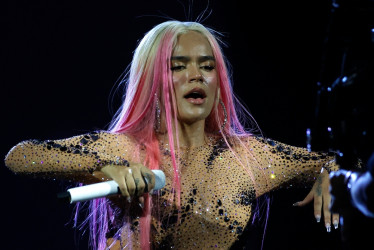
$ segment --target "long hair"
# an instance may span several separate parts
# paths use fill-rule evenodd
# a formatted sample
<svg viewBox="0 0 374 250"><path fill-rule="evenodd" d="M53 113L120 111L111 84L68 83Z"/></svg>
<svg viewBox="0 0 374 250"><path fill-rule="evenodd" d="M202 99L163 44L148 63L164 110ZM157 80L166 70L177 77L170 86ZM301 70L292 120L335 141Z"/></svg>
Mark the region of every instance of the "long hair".
<svg viewBox="0 0 374 250"><path fill-rule="evenodd" d="M174 137L173 130L176 134L177 116L177 111L170 66L170 59L177 42L179 36L190 31L195 31L204 35L210 44L215 58L220 90L220 98L226 108L227 122L223 128L225 115L219 104L215 106L206 120L205 127L205 133L219 132L229 146L228 138L245 136L251 133L245 129L240 120L248 114L233 93L229 69L222 51L219 33L196 22L166 21L156 26L147 33L138 45L134 53L130 69L122 80L125 87L125 93L122 105L115 115L109 127L109 131L115 133L124 133L129 135L146 149L146 159L142 163L150 169L158 169L160 161L160 150L154 126L156 122L156 106L157 98L161 102L165 116L165 125L169 135L169 142L174 173L172 186L176 194L174 201L179 208L180 202L181 185L177 160L175 154L175 145L179 146L178 134ZM101 249L105 249L106 245L105 235L108 229L108 223L113 212L105 199L98 199L90 203L91 214L90 219L91 244ZM152 204L151 197L145 194L145 206L140 222L141 243L142 249L148 249L150 245L150 224ZM254 178L250 170L246 170L254 182ZM140 153L138 148L135 154Z"/></svg>

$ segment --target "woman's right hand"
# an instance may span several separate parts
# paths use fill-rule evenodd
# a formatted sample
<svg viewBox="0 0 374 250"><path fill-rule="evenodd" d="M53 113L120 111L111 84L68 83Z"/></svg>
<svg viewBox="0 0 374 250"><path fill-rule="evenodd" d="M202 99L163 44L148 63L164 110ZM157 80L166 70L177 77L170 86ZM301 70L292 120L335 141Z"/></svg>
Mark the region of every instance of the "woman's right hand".
<svg viewBox="0 0 374 250"><path fill-rule="evenodd" d="M155 183L155 176L153 172L149 169L143 165L138 163L129 163L129 166L108 165L102 168L101 171L103 173L109 178L113 179L118 185L122 195L127 198L128 201L131 202L132 197L138 197L142 206L144 201L143 194L153 190Z"/></svg>

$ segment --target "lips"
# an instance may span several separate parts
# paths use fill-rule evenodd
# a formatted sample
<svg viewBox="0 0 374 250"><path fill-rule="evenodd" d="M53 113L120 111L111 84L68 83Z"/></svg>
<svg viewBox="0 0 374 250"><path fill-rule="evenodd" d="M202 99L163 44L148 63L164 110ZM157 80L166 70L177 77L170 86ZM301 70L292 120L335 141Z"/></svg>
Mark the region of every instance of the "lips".
<svg viewBox="0 0 374 250"><path fill-rule="evenodd" d="M206 96L206 94L204 90L200 88L194 88L188 92L184 95L184 98L192 98L197 99L199 98L204 99Z"/></svg>
<svg viewBox="0 0 374 250"><path fill-rule="evenodd" d="M188 92L184 95L184 98L189 102L193 104L202 104L205 102L206 94L204 90L200 88L194 88Z"/></svg>

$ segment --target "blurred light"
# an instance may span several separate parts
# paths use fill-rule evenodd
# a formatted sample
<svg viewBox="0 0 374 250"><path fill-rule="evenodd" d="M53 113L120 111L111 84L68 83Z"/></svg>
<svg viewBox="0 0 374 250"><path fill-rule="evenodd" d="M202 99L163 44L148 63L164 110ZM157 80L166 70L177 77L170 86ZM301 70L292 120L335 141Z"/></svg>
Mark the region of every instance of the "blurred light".
<svg viewBox="0 0 374 250"><path fill-rule="evenodd" d="M306 133L306 143L307 149L310 153L311 149L311 129L309 128L307 128Z"/></svg>

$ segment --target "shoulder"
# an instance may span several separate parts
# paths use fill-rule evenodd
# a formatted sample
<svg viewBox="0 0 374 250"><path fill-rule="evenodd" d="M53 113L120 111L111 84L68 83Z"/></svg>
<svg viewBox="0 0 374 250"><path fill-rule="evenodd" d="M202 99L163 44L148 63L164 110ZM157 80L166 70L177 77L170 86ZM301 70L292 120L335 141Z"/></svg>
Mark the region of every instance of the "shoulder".
<svg viewBox="0 0 374 250"><path fill-rule="evenodd" d="M88 133L82 137L89 140L97 140L94 142L90 141L85 145L93 151L97 152L103 155L106 155L123 157L127 160L131 161L135 161L141 147L139 143L135 140L133 136L123 133L116 133L109 131L94 131L96 132Z"/></svg>
<svg viewBox="0 0 374 250"><path fill-rule="evenodd" d="M238 154L246 154L251 152L252 151L260 151L264 147L265 143L261 142L259 138L254 135L249 134L245 135L233 135L225 137L226 138L221 138L216 145L220 146L221 148L225 148L228 150Z"/></svg>
<svg viewBox="0 0 374 250"><path fill-rule="evenodd" d="M282 142L269 138L259 135L248 135L244 136L241 136L230 139L237 150L243 150L250 151L267 154L268 153L281 153L289 155L293 152L305 152L306 150L305 148L292 146Z"/></svg>
<svg viewBox="0 0 374 250"><path fill-rule="evenodd" d="M256 135L248 134L247 135L229 136L227 142L235 148L246 147L260 147L266 144L266 142L263 138Z"/></svg>
<svg viewBox="0 0 374 250"><path fill-rule="evenodd" d="M107 142L108 144L112 144L112 146L117 146L115 145L122 146L134 146L138 144L134 138L130 135L123 133L119 133L109 132L111 131L99 130L101 131L96 131L88 133L82 136L85 138L93 140L99 140Z"/></svg>

